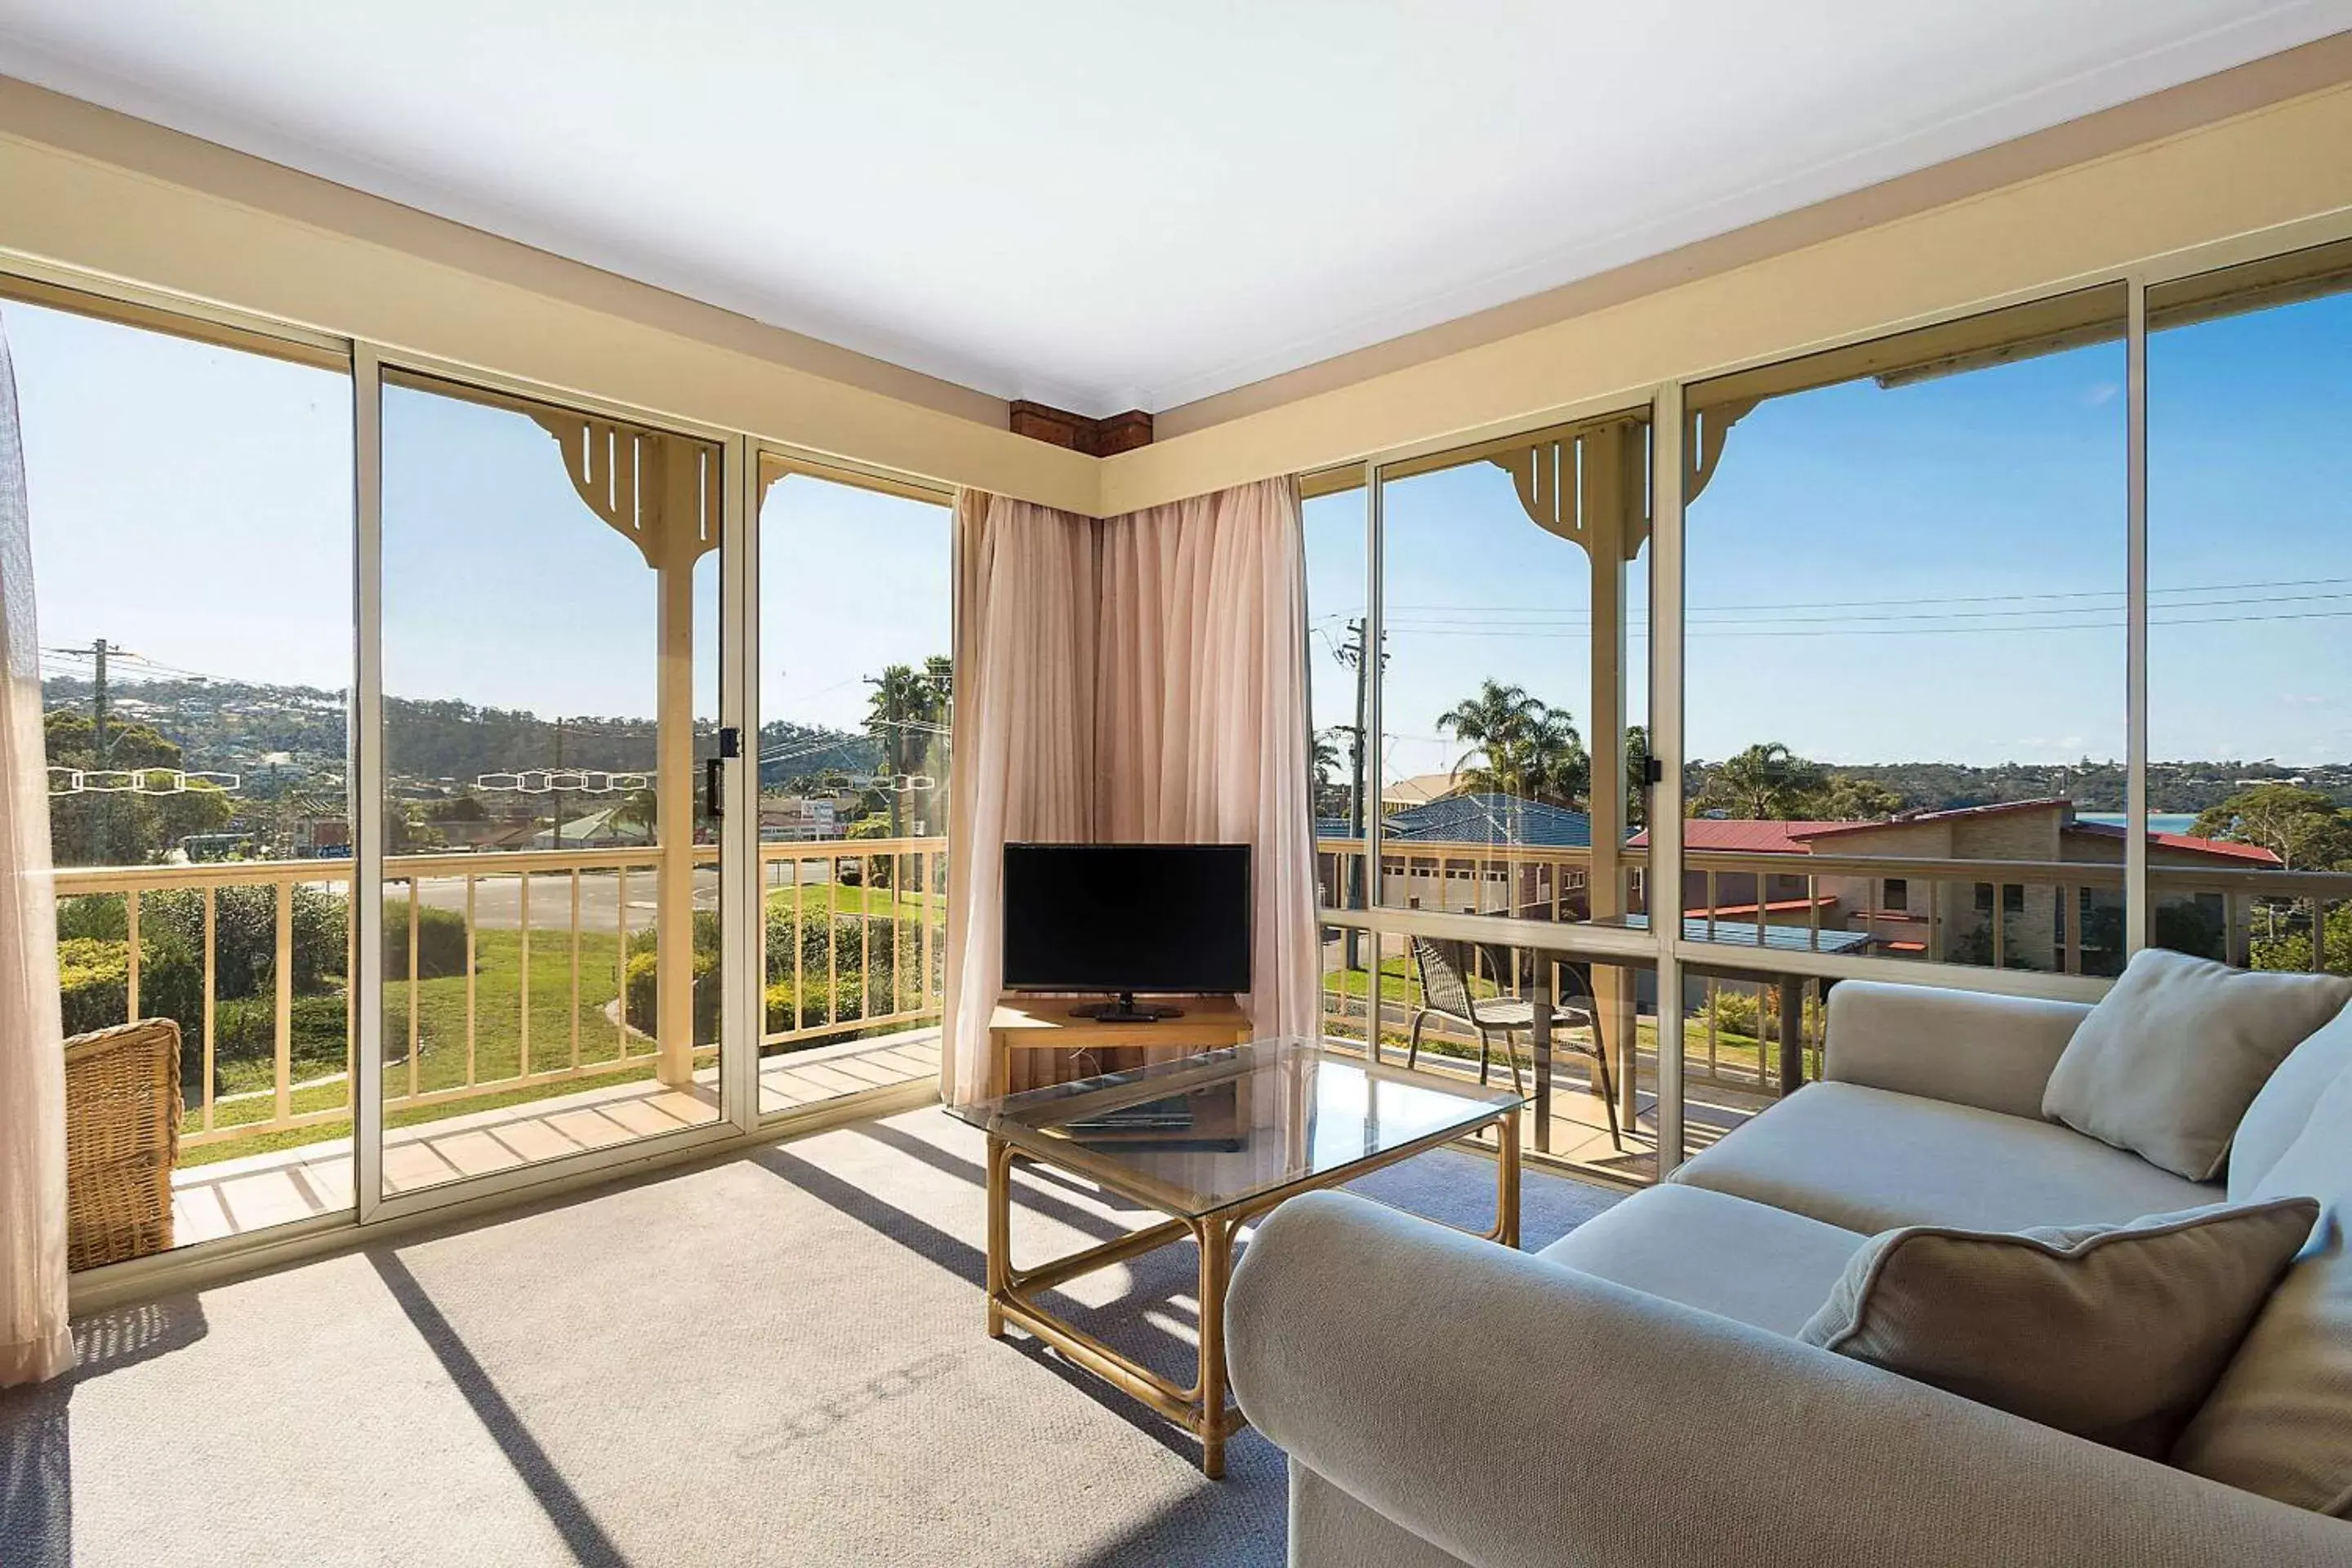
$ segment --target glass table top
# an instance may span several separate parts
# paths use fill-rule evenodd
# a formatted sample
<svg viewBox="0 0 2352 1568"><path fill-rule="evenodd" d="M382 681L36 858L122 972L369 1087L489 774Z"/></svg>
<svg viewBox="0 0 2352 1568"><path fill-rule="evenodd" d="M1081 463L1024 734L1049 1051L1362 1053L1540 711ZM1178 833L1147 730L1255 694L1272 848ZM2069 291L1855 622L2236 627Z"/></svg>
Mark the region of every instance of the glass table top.
<svg viewBox="0 0 2352 1568"><path fill-rule="evenodd" d="M1051 1163L1091 1176L1179 1216L1196 1217L1257 1200L1423 1142L1447 1142L1527 1103L1524 1095L1383 1068L1297 1039L1251 1043L949 1109L956 1117Z"/></svg>

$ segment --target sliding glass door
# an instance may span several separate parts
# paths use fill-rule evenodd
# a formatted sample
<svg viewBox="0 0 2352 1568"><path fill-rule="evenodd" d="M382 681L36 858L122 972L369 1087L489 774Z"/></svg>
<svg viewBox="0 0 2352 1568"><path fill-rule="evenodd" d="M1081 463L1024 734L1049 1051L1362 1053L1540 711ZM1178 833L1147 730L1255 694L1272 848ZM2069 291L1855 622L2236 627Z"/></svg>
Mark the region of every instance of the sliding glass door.
<svg viewBox="0 0 2352 1568"><path fill-rule="evenodd" d="M724 975L717 778L723 448L718 443L448 380L385 370L381 402L382 887L380 986L381 1194L384 1199L715 1124L722 1118L719 1048Z"/></svg>
<svg viewBox="0 0 2352 1568"><path fill-rule="evenodd" d="M758 1108L763 1116L789 1113L879 1088L937 1082L944 970L949 775L953 710L951 517L945 492L804 463L771 452L759 463L758 858L761 889Z"/></svg>

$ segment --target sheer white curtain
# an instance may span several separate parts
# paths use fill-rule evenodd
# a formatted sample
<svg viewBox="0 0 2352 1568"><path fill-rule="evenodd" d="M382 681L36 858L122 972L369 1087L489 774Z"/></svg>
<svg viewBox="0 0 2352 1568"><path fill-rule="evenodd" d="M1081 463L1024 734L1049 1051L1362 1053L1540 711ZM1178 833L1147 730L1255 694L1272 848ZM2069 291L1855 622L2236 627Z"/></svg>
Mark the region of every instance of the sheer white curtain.
<svg viewBox="0 0 2352 1568"><path fill-rule="evenodd" d="M1253 846L1254 911L1253 991L1244 1002L1258 1036L1314 1036L1319 1025L1306 679L1303 536L1296 482L1274 479L1132 513L1106 522L1102 530L1100 668L1096 695L1097 826L1106 841L1244 842Z"/></svg>
<svg viewBox="0 0 2352 1568"><path fill-rule="evenodd" d="M16 389L4 324L0 323L0 1386L47 1379L73 1364L68 1315L64 1079L40 684L28 523Z"/></svg>
<svg viewBox="0 0 2352 1568"><path fill-rule="evenodd" d="M1296 484L1273 479L1101 521L966 491L958 500L958 666L951 797L944 1092L962 1103L991 1095L987 1023L1001 985L1001 855L1006 841L1247 842L1255 848L1254 991L1244 1001L1260 1035L1313 1035L1318 1005L1305 674L1303 538Z"/></svg>
<svg viewBox="0 0 2352 1568"><path fill-rule="evenodd" d="M1085 842L1093 837L1096 524L1090 520L1033 504L965 490L957 501L957 665L950 793L948 942L944 993L943 1093L951 1102L967 1103L991 1095L987 1028L1002 980L1001 883L1003 846L1009 841Z"/></svg>

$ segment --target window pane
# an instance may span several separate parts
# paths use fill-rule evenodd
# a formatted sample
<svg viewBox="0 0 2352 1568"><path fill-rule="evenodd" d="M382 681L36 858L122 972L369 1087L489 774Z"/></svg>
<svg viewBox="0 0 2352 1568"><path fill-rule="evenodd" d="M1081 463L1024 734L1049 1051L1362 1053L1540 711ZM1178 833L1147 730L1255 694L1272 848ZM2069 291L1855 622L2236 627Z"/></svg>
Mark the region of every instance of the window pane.
<svg viewBox="0 0 2352 1568"><path fill-rule="evenodd" d="M351 1027L346 713L352 655L352 384L344 372L230 345L237 334L170 335L66 310L10 301L0 303L20 399L42 657L65 1030L75 1037L136 1018L171 1021L70 1048L67 1108L78 1139L161 1152L180 1116L168 1211L134 1212L152 1189L129 1166L74 1168L77 1268L350 1208ZM100 1092L110 1065L171 1058L175 1025L177 1102L135 1107Z"/></svg>
<svg viewBox="0 0 2352 1568"><path fill-rule="evenodd" d="M720 453L704 442L517 397L406 374L387 377L383 393L383 613L386 859L383 1011L386 1191L408 1191L710 1122L719 1116L719 898L717 840L701 795L701 762L717 752L714 679Z"/></svg>
<svg viewBox="0 0 2352 1568"><path fill-rule="evenodd" d="M2247 966L2352 970L2352 700L2343 677L2352 643L2352 245L2335 245L2150 289L2148 349L2150 713L2151 942Z"/></svg>
<svg viewBox="0 0 2352 1568"><path fill-rule="evenodd" d="M1309 672L1314 810L1317 817L1318 900L1324 908L1362 909L1366 900L1364 721L1370 673L1362 657L1366 628L1366 492L1360 466L1306 478L1302 510L1307 578L1308 634L1306 653ZM1361 954L1351 952L1349 968L1360 966Z"/></svg>
<svg viewBox="0 0 2352 1568"><path fill-rule="evenodd" d="M1862 953L2084 973L2113 973L2121 964L2126 511L2124 298L2116 285L1712 381L1692 388L1686 503L1687 873L1682 903L1691 936L1732 945ZM2011 862L1997 881L1937 868L1955 860Z"/></svg>
<svg viewBox="0 0 2352 1568"><path fill-rule="evenodd" d="M1555 921L1622 921L1631 910L1640 846L1626 843L1638 822L1645 739L1625 693L1645 686L1632 660L1647 650L1627 632L1647 603L1642 561L1648 539L1646 418L1631 414L1390 467L1382 471L1384 662L1379 773L1385 838L1381 901L1391 909Z"/></svg>
<svg viewBox="0 0 2352 1568"><path fill-rule="evenodd" d="M938 1026L944 973L944 885L952 702L952 524L949 508L934 495L843 483L768 458L763 467L761 574L760 795L764 962L761 1110L769 1114L938 1073Z"/></svg>

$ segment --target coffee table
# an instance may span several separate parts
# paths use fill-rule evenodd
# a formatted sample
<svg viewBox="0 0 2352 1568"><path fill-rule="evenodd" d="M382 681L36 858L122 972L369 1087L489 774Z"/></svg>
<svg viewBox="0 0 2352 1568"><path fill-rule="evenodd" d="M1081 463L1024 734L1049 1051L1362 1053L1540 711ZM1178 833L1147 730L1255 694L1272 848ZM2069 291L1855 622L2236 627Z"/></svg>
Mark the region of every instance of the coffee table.
<svg viewBox="0 0 2352 1568"><path fill-rule="evenodd" d="M1517 1247L1519 1201L1518 1115L1524 1096L1370 1064L1304 1040L1251 1043L950 1109L987 1134L987 1333L1002 1339L1008 1325L1024 1331L1199 1436L1204 1474L1222 1478L1226 1440L1247 1421L1227 1400L1223 1312L1236 1232L1297 1193L1331 1187L1492 1126L1497 1132L1496 1224L1486 1237ZM1193 1385L1184 1388L1053 1313L1041 1298L1074 1279L1188 1239L1199 1248L1199 1367ZM1015 1268L1010 1257L1012 1167L1020 1160L1060 1169L1171 1217L1162 1222L1031 1268Z"/></svg>

